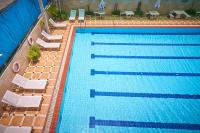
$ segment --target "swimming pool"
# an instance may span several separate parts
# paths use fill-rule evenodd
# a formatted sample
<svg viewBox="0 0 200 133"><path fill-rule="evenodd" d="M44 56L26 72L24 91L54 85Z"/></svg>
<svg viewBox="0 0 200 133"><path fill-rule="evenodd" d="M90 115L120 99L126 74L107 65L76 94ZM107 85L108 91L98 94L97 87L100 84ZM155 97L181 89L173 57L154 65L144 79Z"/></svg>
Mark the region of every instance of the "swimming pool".
<svg viewBox="0 0 200 133"><path fill-rule="evenodd" d="M185 132L189 133L200 132L200 40L200 28L77 28L76 30L68 73L63 94L62 103L60 110L58 122L56 131L60 133L129 133L131 132L148 133L167 132L165 133L177 132Z"/></svg>

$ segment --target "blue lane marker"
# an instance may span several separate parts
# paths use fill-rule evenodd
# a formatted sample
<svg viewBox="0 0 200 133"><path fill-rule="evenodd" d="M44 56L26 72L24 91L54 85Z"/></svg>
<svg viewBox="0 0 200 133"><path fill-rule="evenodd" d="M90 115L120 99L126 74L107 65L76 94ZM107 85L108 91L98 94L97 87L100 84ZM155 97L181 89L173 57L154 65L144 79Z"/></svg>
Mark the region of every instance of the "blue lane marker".
<svg viewBox="0 0 200 133"><path fill-rule="evenodd" d="M128 46L126 45L130 46L128 45L139 46L200 46L200 44L174 44L160 43L112 43L98 42L91 42L91 44L92 46L97 45L117 45Z"/></svg>
<svg viewBox="0 0 200 133"><path fill-rule="evenodd" d="M89 126L91 128L95 128L95 126L108 126L125 127L129 127L146 128L151 128L168 129L173 129L190 130L200 130L200 124L181 123L169 123L153 122L145 122L129 121L125 121L109 120L96 120L95 117L90 117Z"/></svg>
<svg viewBox="0 0 200 133"><path fill-rule="evenodd" d="M200 95L196 95L184 94L169 94L153 93L134 93L118 92L110 92L96 91L93 89L91 89L90 92L90 96L91 98L95 98L95 96L103 96L118 97L138 97L153 98L167 98L182 99L200 99Z"/></svg>
<svg viewBox="0 0 200 133"><path fill-rule="evenodd" d="M124 59L200 59L200 57L190 56L192 57L178 56L127 56L113 55L99 55L91 54L91 59L100 58L112 58L121 59L119 58Z"/></svg>
<svg viewBox="0 0 200 133"><path fill-rule="evenodd" d="M113 71L96 71L95 69L91 69L91 75L99 74L104 75L132 75L147 76L187 76L191 77L193 76L195 77L200 76L200 73L169 73L165 72L167 73L163 72L129 72Z"/></svg>
<svg viewBox="0 0 200 133"><path fill-rule="evenodd" d="M168 33L160 33L156 32L152 33L144 33L146 32L142 33L136 33L138 32L132 33L115 33L109 32L111 33L107 32L91 32L92 35L99 34L110 34L125 35L200 35L200 33L196 32L198 33L172 33L174 32Z"/></svg>

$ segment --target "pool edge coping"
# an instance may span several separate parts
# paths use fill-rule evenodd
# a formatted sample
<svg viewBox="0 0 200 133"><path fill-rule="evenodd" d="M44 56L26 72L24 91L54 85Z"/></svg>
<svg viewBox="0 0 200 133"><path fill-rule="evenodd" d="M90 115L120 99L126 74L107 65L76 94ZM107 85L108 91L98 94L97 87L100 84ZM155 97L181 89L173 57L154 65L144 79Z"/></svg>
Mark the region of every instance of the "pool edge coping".
<svg viewBox="0 0 200 133"><path fill-rule="evenodd" d="M58 106L59 103L57 103L58 99L58 94L59 94L61 90L60 88L63 75L64 69L65 71L66 60L68 56L69 51L69 47L71 42L70 42L73 36L72 37L73 30L72 25L69 25L69 32L68 37L66 43L64 43L65 45L64 51L62 56L61 63L59 67L59 70L57 75L56 82L53 93L51 99L50 108L49 106L48 113L46 119L44 129L43 127L43 132L48 133L53 131L51 131L52 127L52 123L56 117L55 118L56 113L55 115L56 110L55 112L55 107ZM53 129L57 129L55 128L57 127L53 128Z"/></svg>

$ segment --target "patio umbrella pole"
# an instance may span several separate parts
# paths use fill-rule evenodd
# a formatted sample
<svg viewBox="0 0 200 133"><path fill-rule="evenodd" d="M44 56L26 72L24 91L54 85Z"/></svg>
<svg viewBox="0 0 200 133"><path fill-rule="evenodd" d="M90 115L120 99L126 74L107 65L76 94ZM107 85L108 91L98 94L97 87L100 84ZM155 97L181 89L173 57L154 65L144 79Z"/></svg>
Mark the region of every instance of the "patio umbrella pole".
<svg viewBox="0 0 200 133"><path fill-rule="evenodd" d="M44 17L44 21L45 27L46 32L50 33L48 22L48 18L43 5L42 0L38 0L38 1L40 8L42 17Z"/></svg>

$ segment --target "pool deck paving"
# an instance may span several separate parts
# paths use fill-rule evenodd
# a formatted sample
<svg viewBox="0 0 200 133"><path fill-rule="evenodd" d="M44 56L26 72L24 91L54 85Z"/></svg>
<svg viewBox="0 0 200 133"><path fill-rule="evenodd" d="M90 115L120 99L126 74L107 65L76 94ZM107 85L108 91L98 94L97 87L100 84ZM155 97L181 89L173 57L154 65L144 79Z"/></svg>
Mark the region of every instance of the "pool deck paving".
<svg viewBox="0 0 200 133"><path fill-rule="evenodd" d="M200 27L200 19L196 20L86 20L80 23L77 21L73 23L68 23L67 28L63 29L52 29L52 34L63 34L63 39L59 50L43 50L40 58L38 62L34 64L30 63L26 69L24 75L26 78L33 79L48 79L48 85L45 92L25 91L21 89L17 93L21 95L38 95L43 96L44 99L40 110L20 109L13 109L9 111L4 111L4 112L0 119L0 123L5 125L20 126L30 126L34 129L33 133L37 133L48 132L54 133L56 129L56 124L57 124L59 108L62 100L62 95L64 83L66 81L61 81L62 76L62 70L67 71L68 67L64 66L65 62L69 63L70 57L70 51L72 47L67 46L73 43L73 38L68 37L72 35L73 27L133 27ZM13 90L18 87L13 85Z"/></svg>

